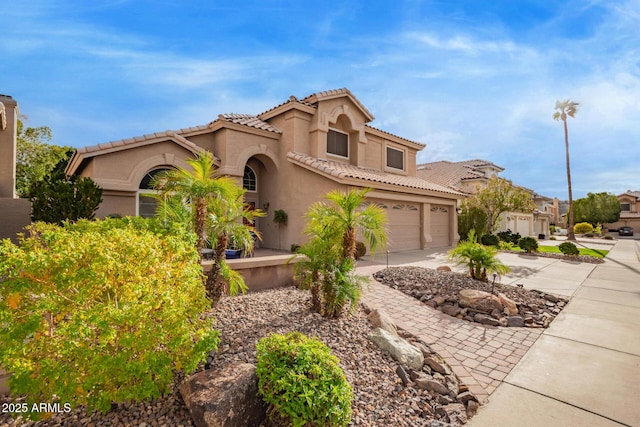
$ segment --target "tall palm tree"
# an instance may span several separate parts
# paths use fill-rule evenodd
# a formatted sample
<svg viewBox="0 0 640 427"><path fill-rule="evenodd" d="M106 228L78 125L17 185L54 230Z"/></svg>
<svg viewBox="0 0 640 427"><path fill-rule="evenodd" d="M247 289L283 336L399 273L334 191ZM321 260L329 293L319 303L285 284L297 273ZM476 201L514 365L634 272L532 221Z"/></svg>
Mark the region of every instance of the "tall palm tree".
<svg viewBox="0 0 640 427"><path fill-rule="evenodd" d="M369 204L363 207L362 206L366 199L366 195L371 189L356 190L352 189L347 192L336 190L329 192L325 198L333 202L335 206L329 205L323 202L314 203L307 214L309 221L308 228L312 230L318 227L335 232L341 239L342 243L343 257L355 260L356 256L356 237L358 230L367 242L373 254L380 245L385 246L387 241L386 214L380 207L374 204Z"/></svg>
<svg viewBox="0 0 640 427"><path fill-rule="evenodd" d="M574 227L574 215L570 166L569 143L567 121L567 116L574 118L579 103L571 101L568 99L563 101L556 101L555 108L557 110L553 115L554 120L562 120L564 127L566 154L566 164L568 188L569 203L567 240L575 240Z"/></svg>
<svg viewBox="0 0 640 427"><path fill-rule="evenodd" d="M209 213L208 206L214 200L225 200L237 192L237 186L234 180L230 178L216 175L216 168L214 163L213 156L210 152L206 151L193 159L186 160L192 170L180 168L165 171L155 176L151 185L161 193L156 197L160 203L163 214L172 213L176 216L183 216L183 212L180 212L180 205L190 209L194 228L197 238L197 246L198 252L202 259L202 249L204 248L207 236L206 231L206 225Z"/></svg>

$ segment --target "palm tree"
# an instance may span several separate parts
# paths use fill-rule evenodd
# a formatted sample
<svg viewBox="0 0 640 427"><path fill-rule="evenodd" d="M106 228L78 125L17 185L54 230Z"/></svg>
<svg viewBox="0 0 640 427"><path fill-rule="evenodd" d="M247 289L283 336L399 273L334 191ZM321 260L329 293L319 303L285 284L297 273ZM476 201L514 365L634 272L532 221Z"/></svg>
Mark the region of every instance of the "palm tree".
<svg viewBox="0 0 640 427"><path fill-rule="evenodd" d="M212 269L207 277L206 288L215 306L228 285L230 294L235 294L239 291L245 291L246 287L240 275L230 269L226 263L226 250L231 242L234 248L243 250L245 254L253 253L254 238L261 238L254 226L246 225L253 223L256 217L261 217L265 215L263 211L248 208L244 200L245 190L237 186L228 193L226 198L216 198L209 201L206 228L207 233L212 241L213 250L213 262Z"/></svg>
<svg viewBox="0 0 640 427"><path fill-rule="evenodd" d="M347 192L333 191L327 194L326 198L334 203L330 205L323 202L313 203L306 215L308 222L305 232L311 239L298 250L307 258L295 264L296 276L300 287L311 289L313 309L327 317L339 317L347 305L352 311L356 306L361 294L363 279L354 273L356 253L356 233L361 232L374 254L379 245L386 245L386 216L384 211L373 203L362 207L369 189L359 190L351 190Z"/></svg>
<svg viewBox="0 0 640 427"><path fill-rule="evenodd" d="M502 263L496 256L498 251L495 248L477 243L475 231L471 230L468 235L468 240L460 243L453 249L449 251L449 259L459 265L464 265L468 267L471 278L476 280L487 281L487 274L495 273L501 275L509 272L510 268Z"/></svg>
<svg viewBox="0 0 640 427"><path fill-rule="evenodd" d="M555 108L557 111L553 115L554 120L562 120L564 127L566 154L566 163L569 201L568 224L567 240L576 240L573 227L574 227L574 215L572 191L570 167L569 144L567 122L567 116L574 118L577 111L577 107L579 103L571 101L568 99L563 101L556 101Z"/></svg>
<svg viewBox="0 0 640 427"><path fill-rule="evenodd" d="M194 228L197 238L197 248L201 259L207 236L206 231L209 204L214 200L226 200L236 192L237 186L234 180L228 177L217 176L213 156L210 152L206 151L193 159L186 160L192 170L180 168L165 171L155 176L152 183L154 188L161 192L157 197L161 206L160 211L164 214L172 214L184 216L180 211L180 204L190 209Z"/></svg>
<svg viewBox="0 0 640 427"><path fill-rule="evenodd" d="M308 229L312 230L318 227L335 232L340 236L342 243L343 257L355 260L356 256L356 233L360 232L366 240L372 253L376 252L377 247L386 245L387 240L386 217L385 211L375 204L369 204L362 208L362 206L366 199L366 194L372 189L357 190L353 189L345 193L338 190L330 191L325 198L335 203L335 207L322 202L314 203L307 214L309 221Z"/></svg>

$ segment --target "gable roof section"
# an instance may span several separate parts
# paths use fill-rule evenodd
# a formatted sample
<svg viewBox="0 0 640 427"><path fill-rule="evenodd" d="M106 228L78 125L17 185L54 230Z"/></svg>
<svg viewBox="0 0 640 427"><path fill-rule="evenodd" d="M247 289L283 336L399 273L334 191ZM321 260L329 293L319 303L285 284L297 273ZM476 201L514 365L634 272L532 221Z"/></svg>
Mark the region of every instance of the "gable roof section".
<svg viewBox="0 0 640 427"><path fill-rule="evenodd" d="M132 138L124 139L76 149L65 170L66 173L70 175L80 172L88 160L93 157L137 147L143 146L165 141L170 141L190 151L194 154L200 153L205 150L174 131L168 130L167 131L144 135Z"/></svg>
<svg viewBox="0 0 640 427"><path fill-rule="evenodd" d="M211 128L215 127L216 123L228 122L237 124L274 133L281 134L281 130L256 116L248 114L228 113L226 114L220 114L217 119L210 123L209 126Z"/></svg>
<svg viewBox="0 0 640 427"><path fill-rule="evenodd" d="M267 120L280 114L284 112L295 108L306 112L313 115L317 107L313 104L299 99L295 96L291 95L288 100L259 114L256 116L263 120Z"/></svg>
<svg viewBox="0 0 640 427"><path fill-rule="evenodd" d="M416 177L392 174L370 169L361 168L350 164L320 159L295 152L288 152L287 159L292 162L312 171L339 181L351 179L358 181L362 181L362 185L369 185L373 183L385 184L393 186L415 189L432 191L457 196L463 196L462 193Z"/></svg>
<svg viewBox="0 0 640 427"><path fill-rule="evenodd" d="M635 197L637 200L640 199L640 191L633 191L629 190L617 196L619 198L626 195L628 196Z"/></svg>
<svg viewBox="0 0 640 427"><path fill-rule="evenodd" d="M365 116L368 122L373 121L374 117L364 105L346 88L339 88L341 89L336 89L318 92L310 95L302 99L302 102L305 102L314 105L323 100L327 100L336 98L345 97L349 98L362 112Z"/></svg>
<svg viewBox="0 0 640 427"><path fill-rule="evenodd" d="M371 126L366 123L366 131L375 134L383 138L391 138L400 140L406 144L403 145L409 145L418 150L422 150L427 145L422 143L414 141L408 139L391 133Z"/></svg>

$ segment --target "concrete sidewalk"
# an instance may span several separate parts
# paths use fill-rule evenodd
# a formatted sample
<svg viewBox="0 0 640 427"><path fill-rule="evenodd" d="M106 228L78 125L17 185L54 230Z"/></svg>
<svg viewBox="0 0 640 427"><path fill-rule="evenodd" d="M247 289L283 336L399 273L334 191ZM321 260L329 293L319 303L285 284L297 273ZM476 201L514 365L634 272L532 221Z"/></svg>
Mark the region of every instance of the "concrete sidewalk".
<svg viewBox="0 0 640 427"><path fill-rule="evenodd" d="M640 317L640 241L620 240L607 256L605 263L594 267L572 294L572 300L553 323L542 335L489 398L489 404L482 408L469 424L474 427L505 426L640 426L640 329L637 322ZM541 269L545 276L535 273L526 278L528 287L568 281L574 284L577 279L566 272L564 276L560 265L556 271Z"/></svg>
<svg viewBox="0 0 640 427"><path fill-rule="evenodd" d="M365 299L388 307L402 325L420 334L423 329L428 333L423 339L440 347L447 361L469 372L468 381L476 381L482 388L489 401L470 422L471 427L518 426L640 426L640 305L640 241L620 239L612 246L604 264L589 264L555 259L514 254L499 254L500 259L512 268L512 272L501 279L502 283L521 284L530 289L536 289L572 297L571 301L549 328L529 348L525 355L509 367L509 372L493 391L494 383L483 382L470 362L478 362L478 353L494 340L515 347L517 343L490 337L489 341L474 341L477 337L463 325L452 325L444 318L430 319L422 313L412 313L417 309L408 297L401 302L403 296L380 294L381 290L388 293L396 292L380 285L364 295ZM447 249L389 254L379 254L375 260L367 259L358 262L358 273L369 275L387 266L412 265L431 268L451 264L447 259ZM470 345L480 344L482 349L469 351ZM468 362L459 359L468 353ZM456 341L462 331L467 334ZM456 271L467 272L459 266ZM587 246L592 242L579 242Z"/></svg>

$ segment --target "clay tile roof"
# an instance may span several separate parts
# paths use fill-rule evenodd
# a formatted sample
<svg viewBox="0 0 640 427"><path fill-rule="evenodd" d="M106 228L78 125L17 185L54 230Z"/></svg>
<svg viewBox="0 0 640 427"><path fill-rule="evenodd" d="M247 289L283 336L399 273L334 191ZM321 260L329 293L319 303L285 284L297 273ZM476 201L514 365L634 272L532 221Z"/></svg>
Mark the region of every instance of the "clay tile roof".
<svg viewBox="0 0 640 427"><path fill-rule="evenodd" d="M318 108L314 104L307 102L303 100L299 100L296 96L291 95L288 100L277 105L257 115L260 117L264 115L285 105L295 103L301 104L309 107L316 108Z"/></svg>
<svg viewBox="0 0 640 427"><path fill-rule="evenodd" d="M349 164L321 159L294 152L289 152L286 157L295 163L304 165L319 172L339 178L352 178L364 181L395 185L402 187L433 191L455 195L463 195L457 191L416 177L392 174L372 169L368 169L362 168Z"/></svg>
<svg viewBox="0 0 640 427"><path fill-rule="evenodd" d="M125 139L103 143L96 145L79 148L75 151L79 154L85 154L89 156L98 155L107 152L116 151L127 148L126 146L138 144L157 139L166 138L173 139L181 145L195 153L203 150L203 149L190 141L172 131L167 131L156 133L143 135L132 138Z"/></svg>
<svg viewBox="0 0 640 427"><path fill-rule="evenodd" d="M342 88L338 89L335 89L317 92L310 95L302 99L302 102L306 102L314 105L319 101L325 98L329 98L329 99L344 95L349 96L358 106L364 113L370 117L370 121L374 119L374 117L368 109L346 88Z"/></svg>
<svg viewBox="0 0 640 427"><path fill-rule="evenodd" d="M253 115L247 114L227 113L229 114L220 114L216 120L213 123L220 121L224 121L242 125L247 126L280 134L283 132L276 127L268 123Z"/></svg>
<svg viewBox="0 0 640 427"><path fill-rule="evenodd" d="M411 140L408 139L394 134L366 124L365 127L377 131L395 138L397 138L411 143L422 147L426 147L426 144L425 144Z"/></svg>
<svg viewBox="0 0 640 427"><path fill-rule="evenodd" d="M461 181L471 179L481 179L485 177L485 174L476 170L466 162L459 162L439 161L419 165L416 174L420 178L446 187L458 189Z"/></svg>

